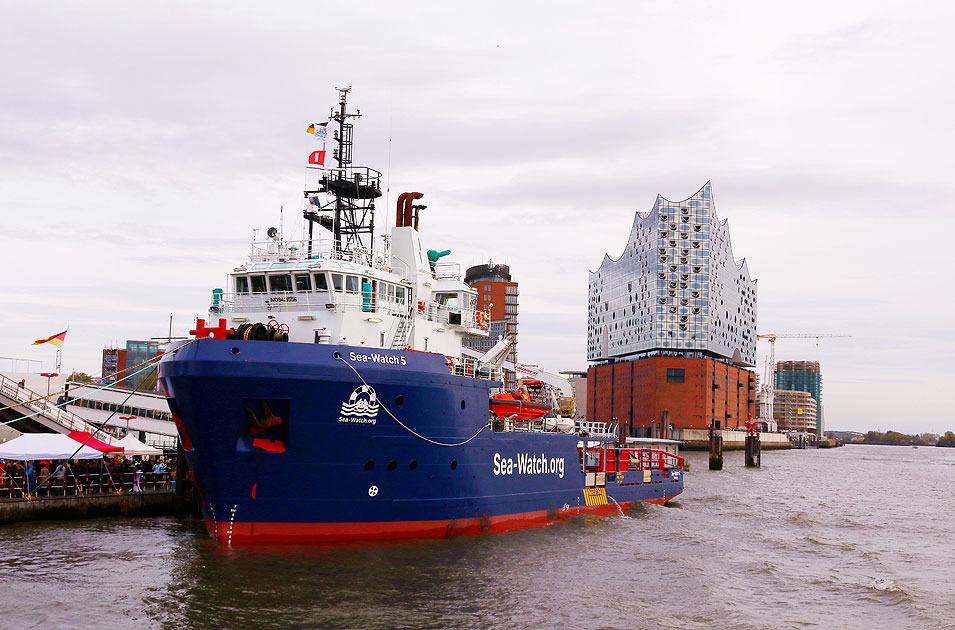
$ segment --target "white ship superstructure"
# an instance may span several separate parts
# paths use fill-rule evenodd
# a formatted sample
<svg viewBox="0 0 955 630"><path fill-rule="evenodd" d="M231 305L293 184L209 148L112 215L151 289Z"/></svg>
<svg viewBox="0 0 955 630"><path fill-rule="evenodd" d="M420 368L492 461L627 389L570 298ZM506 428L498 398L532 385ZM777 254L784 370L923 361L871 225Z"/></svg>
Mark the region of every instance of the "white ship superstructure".
<svg viewBox="0 0 955 630"><path fill-rule="evenodd" d="M210 311L212 323L219 317L226 318L228 327L235 329L246 323L267 322L288 334L289 341L323 343L393 349L408 349L440 353L453 358L461 357L461 340L463 335L487 335L487 321L484 313L476 310L476 292L463 282L459 264L437 262L433 270L414 226L400 226L382 237L380 252L357 249L343 251L332 241L312 240L312 253L308 255L307 241L285 242L277 230L270 230L270 241L253 244L249 261L233 270L228 279L229 292L214 291Z"/></svg>

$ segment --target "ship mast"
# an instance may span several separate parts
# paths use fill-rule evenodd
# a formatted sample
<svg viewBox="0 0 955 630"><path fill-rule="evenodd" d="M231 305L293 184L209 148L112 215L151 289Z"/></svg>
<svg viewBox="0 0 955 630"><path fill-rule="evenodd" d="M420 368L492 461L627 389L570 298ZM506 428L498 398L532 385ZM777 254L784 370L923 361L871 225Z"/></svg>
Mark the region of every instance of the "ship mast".
<svg viewBox="0 0 955 630"><path fill-rule="evenodd" d="M334 247L342 252L361 248L372 253L374 246L374 221L375 199L381 196L381 172L370 168L353 166L352 161L354 129L349 119L361 117L360 110L355 113L347 113L347 96L352 87L336 88L339 93L339 110L330 112L329 122L338 122L338 129L333 131L333 139L337 144L332 154L337 163L337 168L322 168L317 189L304 191L306 199L318 193L330 194L334 199L319 207L308 205L304 211L304 218L309 221L308 238L308 255L312 256L313 227L315 223L332 232Z"/></svg>

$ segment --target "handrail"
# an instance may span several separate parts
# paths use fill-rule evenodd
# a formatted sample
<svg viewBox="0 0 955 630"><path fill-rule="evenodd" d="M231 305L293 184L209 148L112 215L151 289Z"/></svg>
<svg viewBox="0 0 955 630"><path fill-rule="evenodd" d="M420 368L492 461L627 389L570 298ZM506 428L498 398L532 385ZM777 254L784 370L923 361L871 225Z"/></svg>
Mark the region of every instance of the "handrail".
<svg viewBox="0 0 955 630"><path fill-rule="evenodd" d="M390 253L373 252L365 248L343 248L332 240L312 239L312 255L308 256L309 240L255 241L251 244L248 264L267 262L298 262L312 260L332 260L357 264L393 273L393 265Z"/></svg>
<svg viewBox="0 0 955 630"><path fill-rule="evenodd" d="M159 473L143 470L137 482L135 471L120 474L113 472L73 472L69 469L63 478L54 477L52 470L44 482L36 475L28 481L24 474L10 475L4 471L0 476L0 500L41 499L48 497L57 497L70 496L78 499L91 495L150 492L166 492L174 490L175 476L171 471Z"/></svg>
<svg viewBox="0 0 955 630"><path fill-rule="evenodd" d="M227 293L217 294L216 301L210 308L213 312L238 314L257 312L265 310L273 312L292 312L307 311L326 312L328 304L334 304L337 309L358 310L364 312L402 313L408 310L408 300L401 302L375 299L372 311L364 304L362 292L326 291L289 291L285 292L239 293Z"/></svg>
<svg viewBox="0 0 955 630"><path fill-rule="evenodd" d="M682 470L684 466L684 458L680 456L661 449L633 449L631 452L631 465L633 462L633 454L637 454L640 467L645 470L650 469L664 470L667 466L667 459L669 458L674 460L673 466Z"/></svg>
<svg viewBox="0 0 955 630"><path fill-rule="evenodd" d="M96 433L100 428L95 427L79 416L50 403L45 396L25 387L19 387L16 382L0 373L0 392L19 403L24 407L40 413L44 417L68 429ZM21 393L27 397L22 398Z"/></svg>

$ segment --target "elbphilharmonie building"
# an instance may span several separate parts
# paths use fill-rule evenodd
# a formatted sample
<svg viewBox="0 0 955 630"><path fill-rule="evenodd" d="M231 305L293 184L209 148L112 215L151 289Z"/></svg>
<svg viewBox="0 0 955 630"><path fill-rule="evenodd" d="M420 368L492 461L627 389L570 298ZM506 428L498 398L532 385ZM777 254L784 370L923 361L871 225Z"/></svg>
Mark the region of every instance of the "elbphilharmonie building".
<svg viewBox="0 0 955 630"><path fill-rule="evenodd" d="M712 198L711 183L707 182L696 194L682 201L670 201L658 195L650 212L636 214L625 249L617 259L606 255L598 269L589 275L588 336L588 360L597 362L613 358L635 358L655 350L691 351L697 356L713 356L734 359L737 364L752 366L756 363L756 283L752 280L745 260L735 262L726 219L718 220Z"/></svg>
<svg viewBox="0 0 955 630"><path fill-rule="evenodd" d="M617 424L625 434L638 437L668 437L670 429L741 428L755 415L756 374L748 369L756 364L756 336L757 290L745 260L735 261L727 221L717 218L710 182L683 201L671 201L658 195L650 212L636 214L623 253L615 258L605 255L599 268L589 274L587 357L589 361L587 419Z"/></svg>

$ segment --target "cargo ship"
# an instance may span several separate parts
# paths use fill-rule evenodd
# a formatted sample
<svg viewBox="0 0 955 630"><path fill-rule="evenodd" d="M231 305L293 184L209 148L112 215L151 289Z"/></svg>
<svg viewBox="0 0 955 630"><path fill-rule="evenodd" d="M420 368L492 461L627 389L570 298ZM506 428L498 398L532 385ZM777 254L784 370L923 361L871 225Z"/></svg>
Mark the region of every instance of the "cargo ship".
<svg viewBox="0 0 955 630"><path fill-rule="evenodd" d="M440 260L449 252L424 249L418 229L423 194L414 191L398 196L393 230L375 239L374 207L381 194L379 171L352 165L353 115L347 111L348 88L339 90L339 107L326 122L310 126L309 133L333 143L336 168L312 165L317 184L305 193L306 232L300 241L285 240L281 227L268 229L266 242L254 241L248 261L232 269L225 289L213 289L208 316L197 320L194 339L179 343L159 364L159 383L167 398L199 494L206 526L213 537L226 544L273 542L303 543L449 536L545 525L578 514L617 515L639 501L663 504L683 491L683 461L674 453L625 440L591 422L586 431L531 414L501 414L502 375L499 361L462 352L462 337L489 334L487 313L476 310L476 292L464 282L458 264Z"/></svg>

